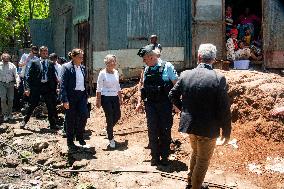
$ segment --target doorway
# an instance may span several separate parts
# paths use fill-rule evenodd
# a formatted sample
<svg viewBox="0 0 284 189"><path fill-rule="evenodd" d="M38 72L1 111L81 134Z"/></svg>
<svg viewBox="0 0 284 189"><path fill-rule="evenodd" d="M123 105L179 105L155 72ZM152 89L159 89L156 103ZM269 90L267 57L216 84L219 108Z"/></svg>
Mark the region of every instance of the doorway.
<svg viewBox="0 0 284 189"><path fill-rule="evenodd" d="M90 36L90 24L87 22L83 22L78 25L78 44L79 48L83 50L84 52L84 58L83 63L86 67L86 65L88 61L89 46Z"/></svg>
<svg viewBox="0 0 284 189"><path fill-rule="evenodd" d="M262 64L263 56L262 54L263 50L263 44L262 13L263 15L262 8L262 0L251 1L245 0L237 0L239 1L231 0L225 0L225 17L224 19L226 24L225 27L225 34L227 53L228 51L228 40L232 35L236 35L237 42L235 42L234 46L236 51L240 47L237 45L241 42L246 47L250 49L252 56L248 58L254 62ZM231 57L228 58L228 52L226 58L230 60Z"/></svg>

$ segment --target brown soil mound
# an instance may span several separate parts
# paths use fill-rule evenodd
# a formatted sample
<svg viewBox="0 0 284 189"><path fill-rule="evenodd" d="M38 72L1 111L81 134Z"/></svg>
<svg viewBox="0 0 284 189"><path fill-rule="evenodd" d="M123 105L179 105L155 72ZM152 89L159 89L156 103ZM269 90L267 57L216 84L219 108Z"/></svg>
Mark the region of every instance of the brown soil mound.
<svg viewBox="0 0 284 189"><path fill-rule="evenodd" d="M284 132L283 119L272 117L269 113L273 108L284 105L284 80L281 76L274 74L270 74L258 72L242 71L231 71L229 72L223 72L227 79L229 87L229 94L231 101L232 122L235 122L244 126L245 127L251 127L250 131L250 135L260 134L264 136L268 140L272 139L279 142L284 140Z"/></svg>
<svg viewBox="0 0 284 189"><path fill-rule="evenodd" d="M252 136L259 134L263 135L267 140L282 141L284 140L284 132L283 119L275 117L271 117L269 113L272 108L284 105L284 78L278 75L270 73L269 74L260 72L250 71L240 71L234 70L226 72L221 70L216 70L225 75L228 83L228 91L231 102L232 122L243 125L243 127L250 127L249 135ZM128 117L134 114L135 105L137 104L138 89L137 85L134 87L123 89L123 96L126 106L124 106L124 112ZM248 132L248 128L244 129Z"/></svg>

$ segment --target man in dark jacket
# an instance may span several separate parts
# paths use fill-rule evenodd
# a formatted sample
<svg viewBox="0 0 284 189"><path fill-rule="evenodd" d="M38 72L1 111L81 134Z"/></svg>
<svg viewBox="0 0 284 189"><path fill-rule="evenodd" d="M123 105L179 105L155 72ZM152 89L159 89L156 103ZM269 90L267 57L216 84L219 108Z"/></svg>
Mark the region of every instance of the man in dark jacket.
<svg viewBox="0 0 284 189"><path fill-rule="evenodd" d="M43 45L40 49L40 59L33 61L27 75L27 82L25 82L25 94L30 98L29 102L29 106L25 117L23 121L19 127L24 128L29 120L34 110L38 104L42 95L48 110L48 118L50 125L50 129L57 129L56 122L56 88L58 84L54 65L48 59L48 48Z"/></svg>
<svg viewBox="0 0 284 189"><path fill-rule="evenodd" d="M196 69L183 71L178 81L169 93L170 100L182 111L181 115L179 132L189 133L191 146L193 150L190 163L190 171L188 175L188 184L187 188L198 189L207 187L201 184L204 179L215 147L216 141L220 134L220 129L222 129L222 138L225 144L227 143L230 137L231 129L231 117L229 100L227 92L227 86L225 77L212 69L212 65L216 57L216 47L211 44L201 44L198 51L198 60L199 64Z"/></svg>

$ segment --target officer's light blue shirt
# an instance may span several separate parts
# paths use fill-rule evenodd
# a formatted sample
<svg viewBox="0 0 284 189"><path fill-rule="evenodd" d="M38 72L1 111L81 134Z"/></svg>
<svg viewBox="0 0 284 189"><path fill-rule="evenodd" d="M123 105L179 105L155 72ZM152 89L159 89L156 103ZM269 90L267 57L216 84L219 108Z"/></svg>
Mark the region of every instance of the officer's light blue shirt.
<svg viewBox="0 0 284 189"><path fill-rule="evenodd" d="M164 62L165 63L164 68L162 75L162 79L165 81L173 81L178 79L178 76L176 71L173 65L169 62L164 61L160 59L158 59L158 65L157 63L154 67L154 69L159 69L161 65ZM148 66L147 65L144 71L144 81L145 79L145 72Z"/></svg>

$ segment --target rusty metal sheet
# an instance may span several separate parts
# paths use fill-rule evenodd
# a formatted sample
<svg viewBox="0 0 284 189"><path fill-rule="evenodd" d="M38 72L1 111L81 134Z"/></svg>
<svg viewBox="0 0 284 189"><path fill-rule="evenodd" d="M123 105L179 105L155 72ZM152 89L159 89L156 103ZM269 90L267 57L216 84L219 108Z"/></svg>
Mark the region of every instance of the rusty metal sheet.
<svg viewBox="0 0 284 189"><path fill-rule="evenodd" d="M281 0L267 0L263 1L263 16L263 43L264 57L265 67L268 68L284 68L284 2Z"/></svg>
<svg viewBox="0 0 284 189"><path fill-rule="evenodd" d="M89 22L86 22L78 24L78 44L79 48L83 50L84 52L84 61L82 61L86 64L87 64L89 48L90 36L90 26Z"/></svg>
<svg viewBox="0 0 284 189"><path fill-rule="evenodd" d="M223 0L213 0L209 1L205 0L193 0L192 3L192 16L193 14L192 21L192 60L195 65L197 61L197 52L200 44L205 43L211 43L216 45L218 51L217 54L217 58L222 59L224 52L224 37L223 32L224 34L223 13Z"/></svg>

